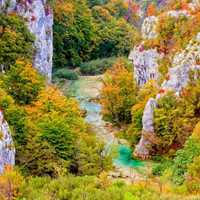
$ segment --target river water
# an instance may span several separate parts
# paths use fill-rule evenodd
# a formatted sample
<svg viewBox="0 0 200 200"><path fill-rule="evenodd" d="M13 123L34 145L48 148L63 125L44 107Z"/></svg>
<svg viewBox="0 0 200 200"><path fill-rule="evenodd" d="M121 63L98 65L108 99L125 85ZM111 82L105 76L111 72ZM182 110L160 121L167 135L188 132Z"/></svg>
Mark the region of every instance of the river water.
<svg viewBox="0 0 200 200"><path fill-rule="evenodd" d="M110 145L116 143L117 143L117 139L115 138L113 134L110 133L106 127L107 123L103 120L101 112L102 110L102 106L98 103L91 100L98 98L102 85L101 78L103 77L99 76L83 76L85 77L80 77L80 79L76 81L72 82L69 92L70 95L76 97L80 104L81 109L85 110L86 112L86 118L85 116L86 121L90 124L94 132L96 133L97 137L98 137L104 141L106 145Z"/></svg>
<svg viewBox="0 0 200 200"><path fill-rule="evenodd" d="M142 178L140 171L144 171L143 162L136 160L132 159L132 150L129 146L120 144L122 140L118 140L115 136L115 133L119 130L112 127L114 126L104 121L101 112L103 107L94 100L99 98L101 87L102 89L102 76L80 76L78 80L71 82L67 81L58 85L67 96L71 96L76 98L80 105L81 109L86 111L85 119L90 126L97 137L105 143L104 154L105 155L109 154L113 148L118 151L118 157L113 159L114 169L109 172L109 176L114 179L121 179L128 183L132 183L134 179L134 181L141 180Z"/></svg>
<svg viewBox="0 0 200 200"><path fill-rule="evenodd" d="M113 160L113 163L118 166L133 167L143 166L143 163L139 161L135 160L132 159L132 152L131 148L125 145L119 145L120 141L114 136L114 132L116 132L116 130L108 129L107 125L108 123L104 121L101 113L102 109L102 105L93 100L99 97L100 91L102 87L102 76L81 76L80 79L71 83L69 93L72 97L73 96L79 101L81 109L85 110L86 112L86 116L85 118L86 122L90 124L94 132L97 136L99 139L103 140L105 144L105 148L104 153L106 154L110 152L113 146L117 147L119 153L118 158Z"/></svg>

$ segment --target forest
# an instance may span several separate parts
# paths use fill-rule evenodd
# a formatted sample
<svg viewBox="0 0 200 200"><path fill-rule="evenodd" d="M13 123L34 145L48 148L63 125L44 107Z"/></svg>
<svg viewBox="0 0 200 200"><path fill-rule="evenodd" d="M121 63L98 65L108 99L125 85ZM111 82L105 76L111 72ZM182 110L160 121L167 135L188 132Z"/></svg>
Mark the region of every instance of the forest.
<svg viewBox="0 0 200 200"><path fill-rule="evenodd" d="M195 0L56 0L17 0L12 1L2 0L0 4L0 200L188 200L200 200L200 0Z"/></svg>

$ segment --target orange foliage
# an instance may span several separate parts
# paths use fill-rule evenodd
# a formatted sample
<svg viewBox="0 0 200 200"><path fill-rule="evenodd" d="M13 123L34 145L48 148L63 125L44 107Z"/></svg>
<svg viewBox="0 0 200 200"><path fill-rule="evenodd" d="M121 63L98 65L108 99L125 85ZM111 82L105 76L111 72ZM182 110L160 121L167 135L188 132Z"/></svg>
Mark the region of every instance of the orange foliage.
<svg viewBox="0 0 200 200"><path fill-rule="evenodd" d="M200 122L198 122L193 132L193 135L192 136L198 140L200 143Z"/></svg>
<svg viewBox="0 0 200 200"><path fill-rule="evenodd" d="M134 82L132 72L131 72L125 68L124 64L120 59L111 69L107 71L105 75L104 86L101 92L101 103L103 106L103 115L109 119L110 120L118 123L123 121L127 122L131 116L131 111L130 111L132 106L135 102L136 95L135 94L136 90L136 86Z"/></svg>
<svg viewBox="0 0 200 200"><path fill-rule="evenodd" d="M100 6L96 6L94 9L102 19L108 21L112 20L112 17L109 11L106 9Z"/></svg>
<svg viewBox="0 0 200 200"><path fill-rule="evenodd" d="M64 14L68 13L69 15L74 13L75 9L73 3L62 2L58 2L55 8L54 12L58 19L62 19L63 18L63 14Z"/></svg>
<svg viewBox="0 0 200 200"><path fill-rule="evenodd" d="M134 3L132 3L132 11L137 13L138 12L140 8L138 4Z"/></svg>
<svg viewBox="0 0 200 200"><path fill-rule="evenodd" d="M64 113L70 109L71 112L68 112L76 115L81 115L78 105L78 104L76 101L72 100L66 98L59 89L54 86L48 86L43 90L41 91L39 95L38 100L31 105L26 106L26 110L28 114L36 119L39 117L41 117L46 113L50 113L48 112L54 111L62 113Z"/></svg>
<svg viewBox="0 0 200 200"><path fill-rule="evenodd" d="M181 9L184 10L189 10L189 6L186 0L183 0L181 3Z"/></svg>
<svg viewBox="0 0 200 200"><path fill-rule="evenodd" d="M147 10L147 16L155 16L157 11L156 12L156 8L154 4L152 3L148 5Z"/></svg>
<svg viewBox="0 0 200 200"><path fill-rule="evenodd" d="M161 94L165 93L165 91L162 87L159 91L159 94Z"/></svg>
<svg viewBox="0 0 200 200"><path fill-rule="evenodd" d="M23 182L23 178L20 174L15 171L9 166L8 165L5 169L4 174L2 175L0 175L0 199L5 200L3 199L10 200L16 199L19 193L19 189Z"/></svg>

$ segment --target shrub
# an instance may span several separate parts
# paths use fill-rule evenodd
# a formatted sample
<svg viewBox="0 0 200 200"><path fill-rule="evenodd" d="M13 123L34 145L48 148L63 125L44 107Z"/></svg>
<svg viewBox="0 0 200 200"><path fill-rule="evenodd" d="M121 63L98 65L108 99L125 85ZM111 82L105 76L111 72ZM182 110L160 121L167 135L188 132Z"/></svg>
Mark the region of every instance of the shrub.
<svg viewBox="0 0 200 200"><path fill-rule="evenodd" d="M187 183L188 190L192 192L199 192L200 190L200 172L199 174L200 170L200 155L198 156L196 156L193 160L193 162L189 164L187 168L188 168L187 173L186 183Z"/></svg>
<svg viewBox="0 0 200 200"><path fill-rule="evenodd" d="M16 199L19 195L20 194L19 191L20 187L24 184L24 180L20 173L11 169L8 165L3 175L1 173L0 180L0 199L5 200L7 199L8 200Z"/></svg>
<svg viewBox="0 0 200 200"><path fill-rule="evenodd" d="M132 116L132 134L137 136L138 138L141 134L141 132L143 127L142 120L144 108L139 106L137 106L141 104L136 104L136 105L132 107L132 112L131 110Z"/></svg>
<svg viewBox="0 0 200 200"><path fill-rule="evenodd" d="M33 46L34 38L32 34L29 31L22 18L19 17L15 15L9 15L1 14L0 12L0 62L5 71L6 70L10 68L10 65L15 64L16 59L32 59L33 51Z"/></svg>
<svg viewBox="0 0 200 200"><path fill-rule="evenodd" d="M196 125L192 135L193 137L200 141L200 122L198 122L197 125Z"/></svg>
<svg viewBox="0 0 200 200"><path fill-rule="evenodd" d="M101 102L103 106L103 114L106 119L114 122L119 124L120 123L130 123L131 119L131 107L135 104L136 100L136 91L137 87L135 81L134 83L132 72L128 70L129 66L127 66L125 62L121 60L120 60L114 64L112 68L107 71L105 75L104 84L103 88L101 92Z"/></svg>
<svg viewBox="0 0 200 200"><path fill-rule="evenodd" d="M158 106L155 110L154 115L155 115L154 120L154 125L156 134L160 140L159 144L161 149L166 150L173 142L176 136L177 132L175 131L173 126L175 121L178 116L177 105L178 105L177 101L177 97L172 93L168 93L168 94L162 97L158 102Z"/></svg>
<svg viewBox="0 0 200 200"><path fill-rule="evenodd" d="M8 108L14 104L14 102L13 98L9 95L7 93L5 90L5 89L0 88L0 108L4 110L8 109Z"/></svg>
<svg viewBox="0 0 200 200"><path fill-rule="evenodd" d="M12 106L6 110L5 115L5 117L8 122L10 127L12 127L12 133L15 143L16 148L18 151L18 146L25 145L27 141L28 128L27 125L27 114L24 108L21 107L16 105L14 105Z"/></svg>
<svg viewBox="0 0 200 200"><path fill-rule="evenodd" d="M58 78L62 78L70 80L76 80L78 79L78 75L77 72L75 72L66 68L64 68L60 69L56 70L56 71L53 75L53 77Z"/></svg>
<svg viewBox="0 0 200 200"><path fill-rule="evenodd" d="M17 61L15 65L14 64L6 75L5 74L4 81L4 88L5 86L7 92L15 99L17 103L22 104L29 104L34 100L36 99L40 91L44 84L44 80L41 75L39 75L37 71L33 68L31 64L25 61Z"/></svg>
<svg viewBox="0 0 200 200"><path fill-rule="evenodd" d="M15 102L12 97L5 92L6 91L1 88L0 89L0 108L3 109L5 118L8 122L12 130L12 135L16 144L16 148L19 146L17 145L22 145L26 143L26 137L27 131L26 122L27 124L26 118L26 114L25 110L21 107L15 104Z"/></svg>
<svg viewBox="0 0 200 200"><path fill-rule="evenodd" d="M47 141L42 141L33 134L34 130L29 130L29 136L28 140L27 145L22 146L18 146L18 149L16 157L16 162L23 175L28 176L32 175L35 176L48 176L55 177L66 174L67 172L67 167L69 167L69 163L68 162L64 160L59 158L56 151L55 150Z"/></svg>
<svg viewBox="0 0 200 200"><path fill-rule="evenodd" d="M96 137L91 135L85 134L81 136L85 139L78 139L77 142L75 156L75 160L74 164L78 166L77 168L78 174L79 175L96 175L102 173L103 171L107 171L112 169L112 159L110 155L104 155L103 152L105 151L105 147L103 143L99 141L97 144ZM90 133L88 134L92 134L94 133Z"/></svg>
<svg viewBox="0 0 200 200"><path fill-rule="evenodd" d="M80 67L81 73L88 75L93 75L102 74L108 69L116 62L116 58L114 57L109 57L111 58L106 58L94 60L88 62L82 63Z"/></svg>
<svg viewBox="0 0 200 200"><path fill-rule="evenodd" d="M162 157L159 161L159 163L154 164L152 170L153 175L160 176L162 176L164 174L165 170L169 169L173 164L173 160L171 159L166 159Z"/></svg>
<svg viewBox="0 0 200 200"><path fill-rule="evenodd" d="M141 137L141 131L138 130L133 123L131 124L130 125L126 130L125 130L118 132L117 137L124 139L128 141L132 148L136 148L135 147L138 143Z"/></svg>
<svg viewBox="0 0 200 200"><path fill-rule="evenodd" d="M173 171L173 176L172 178L174 182L178 184L182 184L184 182L185 178L185 177L187 170L188 165L192 163L194 158L198 156L200 156L200 142L193 138L190 138L186 143L183 149L179 150L176 152L176 156L174 160L174 163L172 167Z"/></svg>
<svg viewBox="0 0 200 200"><path fill-rule="evenodd" d="M71 200L81 200L85 199L90 200L103 200L101 199L107 200L111 199L120 200L147 200L145 199L151 200L160 199L160 194L153 189L145 186L142 184L126 185L121 181L117 181L113 184L109 183L109 180L104 180L102 175L98 178L90 176L75 177L71 176L59 177L58 179L40 178L36 177L32 178L32 177L21 187L20 194L20 199L38 200L41 199L49 200L53 199L62 200L66 199ZM173 197L169 199L174 199Z"/></svg>
<svg viewBox="0 0 200 200"><path fill-rule="evenodd" d="M64 117L56 113L52 113L52 114L47 116L40 120L39 124L38 125L40 129L40 135L39 133L41 140L42 140L46 141L54 147L58 156L63 159L68 160L72 159L73 156L75 152L74 153L76 135L75 134L70 126L66 121Z"/></svg>

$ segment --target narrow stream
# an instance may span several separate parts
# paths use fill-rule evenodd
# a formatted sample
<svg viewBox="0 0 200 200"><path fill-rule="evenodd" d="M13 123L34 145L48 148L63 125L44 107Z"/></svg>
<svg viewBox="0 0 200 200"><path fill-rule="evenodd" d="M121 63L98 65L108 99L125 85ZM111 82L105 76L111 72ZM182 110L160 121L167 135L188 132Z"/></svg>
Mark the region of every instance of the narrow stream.
<svg viewBox="0 0 200 200"><path fill-rule="evenodd" d="M129 146L123 145L119 145L120 142L118 140L111 131L106 128L106 123L103 119L101 114L102 108L100 104L93 101L91 100L93 99L98 98L101 87L102 87L101 76L83 76L85 77L80 77L80 79L76 81L72 82L69 93L73 96L79 101L81 109L85 110L86 112L86 118L85 116L86 121L90 124L93 130L96 134L98 138L102 139L105 143L105 153L109 153L113 145L118 145L118 150L119 154L118 158L113 161L114 165L118 166L131 167L139 167L144 165L141 161L133 160L132 157L132 151Z"/></svg>
<svg viewBox="0 0 200 200"><path fill-rule="evenodd" d="M85 110L86 111L86 115L85 119L92 127L97 136L98 137L104 141L106 145L116 143L117 141L113 135L105 128L106 124L106 122L102 119L102 115L101 112L102 108L100 104L93 101L91 100L96 98L99 96L99 92L102 86L101 81L101 77L99 76L86 76L84 77L80 77L80 79L76 81L75 81L71 84L71 88L69 92L73 96L79 101L81 109Z"/></svg>

